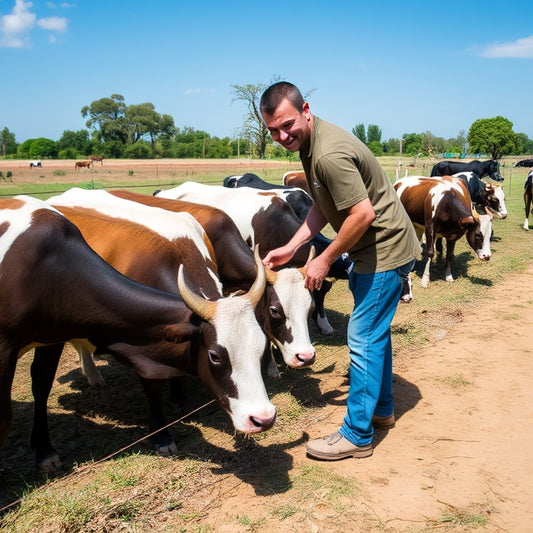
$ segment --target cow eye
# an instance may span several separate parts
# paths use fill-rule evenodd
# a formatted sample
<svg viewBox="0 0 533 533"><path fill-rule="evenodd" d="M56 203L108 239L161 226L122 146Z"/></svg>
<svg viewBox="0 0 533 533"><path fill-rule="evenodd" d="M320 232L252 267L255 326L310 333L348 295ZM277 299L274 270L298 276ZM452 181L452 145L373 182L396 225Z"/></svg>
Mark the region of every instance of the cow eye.
<svg viewBox="0 0 533 533"><path fill-rule="evenodd" d="M220 355L215 351L213 350L209 350L208 353L209 361L214 365L219 365L222 363L222 359Z"/></svg>
<svg viewBox="0 0 533 533"><path fill-rule="evenodd" d="M281 312L274 306L270 306L269 311L270 311L270 315L274 318L281 318Z"/></svg>

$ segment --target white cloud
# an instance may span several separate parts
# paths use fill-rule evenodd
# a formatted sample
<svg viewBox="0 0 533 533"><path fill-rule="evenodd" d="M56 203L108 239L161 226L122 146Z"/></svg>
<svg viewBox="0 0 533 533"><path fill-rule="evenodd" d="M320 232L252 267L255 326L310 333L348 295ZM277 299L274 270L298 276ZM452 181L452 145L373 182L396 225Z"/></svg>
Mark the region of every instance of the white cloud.
<svg viewBox="0 0 533 533"><path fill-rule="evenodd" d="M29 11L32 6L32 2L26 2L23 0L16 0L15 5L11 13L7 15L3 15L0 20L0 45L14 48L24 47L29 45L29 38L28 34L35 24L37 16Z"/></svg>
<svg viewBox="0 0 533 533"><path fill-rule="evenodd" d="M53 32L64 32L67 28L67 19L63 17L51 17L38 19L36 14L31 11L33 3L23 0L15 0L15 4L10 14L4 15L0 17L0 46L7 47L18 48L29 47L31 44L31 32L36 25L45 30ZM55 37L51 35L50 42L55 42Z"/></svg>
<svg viewBox="0 0 533 533"><path fill-rule="evenodd" d="M529 37L522 38L515 41L504 43L495 43L486 47L481 54L483 57L492 58L533 58L533 36L527 36Z"/></svg>
<svg viewBox="0 0 533 533"><path fill-rule="evenodd" d="M63 17L47 17L49 18L38 19L37 24L42 28L51 31L56 31L61 32L66 31L67 25L67 19Z"/></svg>

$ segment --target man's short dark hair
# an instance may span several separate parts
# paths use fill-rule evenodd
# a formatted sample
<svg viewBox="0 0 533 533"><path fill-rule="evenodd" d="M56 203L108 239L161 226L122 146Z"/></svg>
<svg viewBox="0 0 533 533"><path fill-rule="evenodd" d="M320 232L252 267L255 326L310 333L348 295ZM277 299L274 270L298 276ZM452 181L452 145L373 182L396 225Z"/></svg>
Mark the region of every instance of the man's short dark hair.
<svg viewBox="0 0 533 533"><path fill-rule="evenodd" d="M304 99L299 89L291 83L285 81L281 81L272 85L264 91L260 101L260 112L271 116L275 112L277 108L286 97L294 108L301 112L304 103Z"/></svg>

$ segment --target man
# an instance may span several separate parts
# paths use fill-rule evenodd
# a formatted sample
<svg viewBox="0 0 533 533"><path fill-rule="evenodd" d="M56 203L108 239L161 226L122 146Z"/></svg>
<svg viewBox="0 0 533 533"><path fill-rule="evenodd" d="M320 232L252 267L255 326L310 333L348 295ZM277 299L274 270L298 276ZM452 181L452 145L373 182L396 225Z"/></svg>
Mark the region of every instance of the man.
<svg viewBox="0 0 533 533"><path fill-rule="evenodd" d="M305 284L309 290L320 288L333 261L344 252L349 252L354 266L348 282L354 297L354 307L348 324L347 341L350 354L350 386L347 401L347 411L342 426L334 434L307 442L307 452L311 457L328 460L356 457L360 458L372 455L372 439L375 427L390 429L395 425L392 388L392 350L390 326L399 301L402 281L412 269L420 248L414 229L387 176L369 149L353 135L313 115L297 87L287 82L279 82L269 87L262 95L260 106L263 119L272 136L273 140L292 152L299 151L307 182L314 204L298 231L287 244L268 253L262 262L272 268L286 263L300 246L308 241L329 222L337 234L328 247L307 265Z"/></svg>

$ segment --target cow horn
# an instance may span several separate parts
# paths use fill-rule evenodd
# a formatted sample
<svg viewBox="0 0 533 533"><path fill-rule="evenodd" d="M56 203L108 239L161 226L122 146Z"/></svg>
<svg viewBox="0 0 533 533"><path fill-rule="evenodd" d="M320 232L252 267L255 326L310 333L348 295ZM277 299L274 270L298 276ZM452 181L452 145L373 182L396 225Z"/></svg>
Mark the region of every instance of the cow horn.
<svg viewBox="0 0 533 533"><path fill-rule="evenodd" d="M262 296L264 292L266 283L266 277L265 268L262 262L261 258L259 254L259 247L257 244L254 249L254 258L257 270L257 275L255 280L247 294L247 296L255 309Z"/></svg>
<svg viewBox="0 0 533 533"><path fill-rule="evenodd" d="M270 285L274 285L276 282L278 278L278 273L270 268L269 267L265 267L266 280Z"/></svg>
<svg viewBox="0 0 533 533"><path fill-rule="evenodd" d="M459 221L462 226L466 226L470 224L474 224L475 223L473 215L465 217Z"/></svg>
<svg viewBox="0 0 533 533"><path fill-rule="evenodd" d="M193 292L191 288L188 285L185 279L183 269L184 271L183 265L180 265L178 272L178 286L179 292L186 305L196 314L205 320L212 321L216 308L216 303L206 299Z"/></svg>

